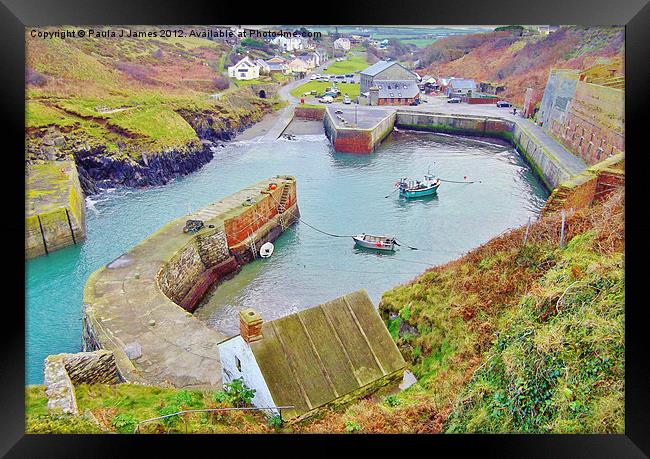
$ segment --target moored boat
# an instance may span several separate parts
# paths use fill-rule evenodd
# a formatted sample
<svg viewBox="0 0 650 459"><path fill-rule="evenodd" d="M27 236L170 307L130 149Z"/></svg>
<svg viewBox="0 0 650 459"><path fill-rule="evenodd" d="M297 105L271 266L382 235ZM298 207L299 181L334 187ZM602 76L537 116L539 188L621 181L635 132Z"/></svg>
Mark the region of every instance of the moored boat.
<svg viewBox="0 0 650 459"><path fill-rule="evenodd" d="M395 237L391 236L376 236L363 233L352 237L356 245L364 248L378 250L386 251L390 251L394 250L395 245L399 245L396 241Z"/></svg>
<svg viewBox="0 0 650 459"><path fill-rule="evenodd" d="M400 195L409 198L421 197L436 194L441 182L439 178L435 178L432 174L426 174L423 181L417 180L411 180L404 177L399 180L396 185L399 187Z"/></svg>

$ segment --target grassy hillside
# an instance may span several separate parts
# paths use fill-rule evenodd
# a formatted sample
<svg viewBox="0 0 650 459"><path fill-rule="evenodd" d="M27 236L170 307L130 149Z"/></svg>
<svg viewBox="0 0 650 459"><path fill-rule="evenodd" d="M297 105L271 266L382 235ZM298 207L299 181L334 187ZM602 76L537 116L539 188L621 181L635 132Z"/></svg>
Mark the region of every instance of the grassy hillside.
<svg viewBox="0 0 650 459"><path fill-rule="evenodd" d="M525 227L510 231L446 265L430 269L411 282L388 291L382 297L379 310L418 382L403 392L387 388L367 398L293 426L280 426L258 414L235 413L214 417L198 414L187 415L189 432L369 432L382 433L442 432L624 432L624 199L620 191L601 204L567 215L566 247L559 248L560 215L547 215L532 225L525 248L523 244ZM231 397L125 384L117 386L81 386L76 390L81 413L88 409L106 430L119 431L121 424L156 416L171 408L229 406L237 401ZM27 389L28 428L33 431L89 429L82 419L44 413L45 400L42 385ZM168 424L157 422L145 431L184 431L184 422Z"/></svg>
<svg viewBox="0 0 650 459"><path fill-rule="evenodd" d="M619 75L624 74L623 60L624 54L624 32L622 27L592 27L566 26L549 35L539 35L521 36L517 33L507 31L483 33L443 38L424 49L421 55L421 60L425 68L423 72L435 75L473 78L478 80L505 83L507 88L504 96L519 104L523 103L525 92L528 87L536 89L540 100L551 68L586 69L593 65L607 63L609 68L616 68Z"/></svg>
<svg viewBox="0 0 650 459"><path fill-rule="evenodd" d="M233 128L259 118L272 108L272 102L258 97L252 87L237 88L234 84L227 89L228 81L221 74L225 57L232 51L226 44L199 38L127 38L41 39L26 35L26 103L27 159L57 159L76 150L102 146L108 154L138 158L143 152L154 153L169 150L186 151L200 147L199 137L184 113L204 114L222 122L224 129ZM41 141L43 137L61 135L64 141L57 145L57 151L48 153ZM277 84L270 77L265 84ZM220 92L220 99L210 96Z"/></svg>

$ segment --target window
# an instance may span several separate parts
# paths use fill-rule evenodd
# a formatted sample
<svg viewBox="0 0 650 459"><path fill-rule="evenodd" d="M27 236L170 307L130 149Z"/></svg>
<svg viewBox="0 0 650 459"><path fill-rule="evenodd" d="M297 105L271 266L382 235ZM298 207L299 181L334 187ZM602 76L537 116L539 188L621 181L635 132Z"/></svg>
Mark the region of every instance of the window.
<svg viewBox="0 0 650 459"><path fill-rule="evenodd" d="M398 98L398 103L401 103L401 98Z"/></svg>
<svg viewBox="0 0 650 459"><path fill-rule="evenodd" d="M239 372L241 372L241 362L238 357L235 357L235 361L236 367Z"/></svg>

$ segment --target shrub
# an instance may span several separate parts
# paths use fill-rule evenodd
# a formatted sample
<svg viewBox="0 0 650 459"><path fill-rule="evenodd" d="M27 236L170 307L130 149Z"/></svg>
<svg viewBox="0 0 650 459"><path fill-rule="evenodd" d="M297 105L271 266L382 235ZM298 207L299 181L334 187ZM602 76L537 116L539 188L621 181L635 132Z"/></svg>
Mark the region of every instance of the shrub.
<svg viewBox="0 0 650 459"><path fill-rule="evenodd" d="M180 416L171 414L181 411L178 405L169 404L171 405L162 406L159 410L159 416L173 415L168 417L161 419L161 421L165 426L170 427L174 425L178 420Z"/></svg>
<svg viewBox="0 0 650 459"><path fill-rule="evenodd" d="M283 423L283 420L281 416L276 414L269 418L268 422L270 426L274 428L278 428L282 427Z"/></svg>
<svg viewBox="0 0 650 459"><path fill-rule="evenodd" d="M225 403L229 402L230 398L228 394L223 391L219 391L214 393L212 398L214 402L219 403Z"/></svg>
<svg viewBox="0 0 650 459"><path fill-rule="evenodd" d="M386 404L391 407L399 406L400 402L396 395L390 395L385 398L385 400Z"/></svg>
<svg viewBox="0 0 650 459"><path fill-rule="evenodd" d="M254 396L256 391L247 387L243 382L243 378L238 378L229 383L224 384L225 392L229 397L234 406L238 407L242 407L250 405Z"/></svg>
<svg viewBox="0 0 650 459"><path fill-rule="evenodd" d="M345 421L345 427L346 431L352 433L357 432L362 430L362 428L360 424L354 421Z"/></svg>
<svg viewBox="0 0 650 459"><path fill-rule="evenodd" d="M132 433L137 423L137 421L133 415L129 413L124 413L114 416L111 422L111 425L116 428L119 433Z"/></svg>
<svg viewBox="0 0 650 459"><path fill-rule="evenodd" d="M227 78L223 76L218 76L213 79L213 83L214 87L218 90L224 90L229 88L230 84L230 80Z"/></svg>

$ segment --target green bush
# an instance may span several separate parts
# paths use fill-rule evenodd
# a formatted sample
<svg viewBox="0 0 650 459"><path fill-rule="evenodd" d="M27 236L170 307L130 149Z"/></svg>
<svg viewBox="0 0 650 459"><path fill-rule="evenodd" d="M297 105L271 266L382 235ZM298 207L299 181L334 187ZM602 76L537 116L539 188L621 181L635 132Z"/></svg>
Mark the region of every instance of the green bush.
<svg viewBox="0 0 650 459"><path fill-rule="evenodd" d="M170 415L178 412L182 410L176 405L171 404L161 407L159 410L159 415L162 416ZM165 426L170 427L176 424L179 419L179 415L174 415L161 419L161 421Z"/></svg>
<svg viewBox="0 0 650 459"><path fill-rule="evenodd" d="M111 425L116 428L119 433L131 433L134 431L137 421L133 415L129 413L123 413L115 416L111 421Z"/></svg>
<svg viewBox="0 0 650 459"><path fill-rule="evenodd" d="M251 405L254 396L256 391L247 387L243 382L242 377L224 385L225 392L229 397L232 404L237 407L242 407Z"/></svg>
<svg viewBox="0 0 650 459"><path fill-rule="evenodd" d="M269 418L269 424L271 427L278 428L282 427L283 423L283 420L281 416L276 414Z"/></svg>
<svg viewBox="0 0 650 459"><path fill-rule="evenodd" d="M345 427L346 431L352 433L357 432L362 430L362 428L360 424L354 421L345 421Z"/></svg>

